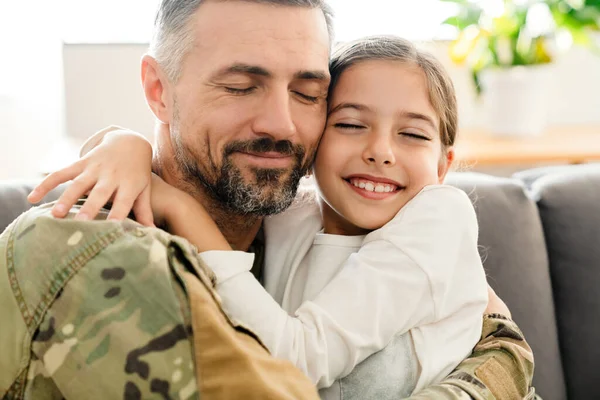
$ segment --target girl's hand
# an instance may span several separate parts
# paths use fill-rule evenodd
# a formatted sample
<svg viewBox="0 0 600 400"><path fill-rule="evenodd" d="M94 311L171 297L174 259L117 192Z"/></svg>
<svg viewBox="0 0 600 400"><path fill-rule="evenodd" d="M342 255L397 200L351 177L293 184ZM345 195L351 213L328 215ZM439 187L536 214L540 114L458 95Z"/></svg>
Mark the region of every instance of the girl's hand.
<svg viewBox="0 0 600 400"><path fill-rule="evenodd" d="M495 292L488 283L488 305L485 311L485 314L500 314L505 316L509 318L512 318L510 310L504 302Z"/></svg>
<svg viewBox="0 0 600 400"><path fill-rule="evenodd" d="M93 220L101 208L112 199L112 207L107 219L114 220L124 220L132 209L138 222L147 226L153 226L153 217L150 200L151 165L152 161L152 146L143 136L131 131L121 129L100 135L101 143L75 163L49 175L29 194L28 199L31 203L37 203L49 192L59 185L68 181L73 181L61 196L53 208L52 215L58 218L65 217L73 205L88 192L88 197L75 219L84 220Z"/></svg>
<svg viewBox="0 0 600 400"><path fill-rule="evenodd" d="M187 239L190 243L194 244L199 252L214 250L220 250L231 251L231 247L208 212L199 201L187 193L170 185L153 173L151 187L151 201L155 223L170 233Z"/></svg>

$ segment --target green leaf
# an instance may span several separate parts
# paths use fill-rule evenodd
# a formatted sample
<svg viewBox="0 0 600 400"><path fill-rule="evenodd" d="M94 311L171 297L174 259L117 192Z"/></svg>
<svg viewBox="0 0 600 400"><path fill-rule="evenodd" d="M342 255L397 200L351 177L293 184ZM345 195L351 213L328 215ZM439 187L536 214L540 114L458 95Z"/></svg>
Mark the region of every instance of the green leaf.
<svg viewBox="0 0 600 400"><path fill-rule="evenodd" d="M578 45L584 47L589 47L593 44L592 39L588 33L581 29L576 29L571 31L573 42Z"/></svg>
<svg viewBox="0 0 600 400"><path fill-rule="evenodd" d="M480 72L473 70L471 75L476 92L477 96L479 96L481 95L483 90L482 88L480 76Z"/></svg>
<svg viewBox="0 0 600 400"><path fill-rule="evenodd" d="M453 16L448 18L442 22L442 25L448 25L453 26L457 28L462 29L466 28L466 26L463 20L456 16Z"/></svg>
<svg viewBox="0 0 600 400"><path fill-rule="evenodd" d="M514 35L518 33L521 27L518 19L514 16L505 15L500 17L493 19L493 31L499 35L504 36L510 36Z"/></svg>

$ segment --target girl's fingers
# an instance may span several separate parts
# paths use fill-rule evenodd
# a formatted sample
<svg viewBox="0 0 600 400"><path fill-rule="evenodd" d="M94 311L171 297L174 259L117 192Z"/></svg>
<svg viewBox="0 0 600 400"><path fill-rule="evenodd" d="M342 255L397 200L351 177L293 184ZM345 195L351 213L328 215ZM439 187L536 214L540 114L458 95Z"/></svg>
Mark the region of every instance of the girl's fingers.
<svg viewBox="0 0 600 400"><path fill-rule="evenodd" d="M72 184L64 191L53 208L52 211L53 217L62 218L66 216L73 205L93 187L96 183L96 179L89 178L84 175L81 175L74 179Z"/></svg>
<svg viewBox="0 0 600 400"><path fill-rule="evenodd" d="M151 227L155 227L154 222L153 214L151 206L151 198L150 185L148 185L134 202L133 209L137 222L145 226Z"/></svg>
<svg viewBox="0 0 600 400"><path fill-rule="evenodd" d="M98 182L92 189L80 211L75 217L76 220L94 220L100 210L109 200L117 188L115 184L105 184Z"/></svg>
<svg viewBox="0 0 600 400"><path fill-rule="evenodd" d="M131 191L127 191L123 189L119 188L113 201L111 209L107 219L121 221L126 219L131 210L136 199L136 194Z"/></svg>
<svg viewBox="0 0 600 400"><path fill-rule="evenodd" d="M40 202L48 193L59 185L74 179L76 177L82 173L83 167L81 163L77 162L70 166L50 174L43 179L33 190L27 197L28 201L33 204Z"/></svg>

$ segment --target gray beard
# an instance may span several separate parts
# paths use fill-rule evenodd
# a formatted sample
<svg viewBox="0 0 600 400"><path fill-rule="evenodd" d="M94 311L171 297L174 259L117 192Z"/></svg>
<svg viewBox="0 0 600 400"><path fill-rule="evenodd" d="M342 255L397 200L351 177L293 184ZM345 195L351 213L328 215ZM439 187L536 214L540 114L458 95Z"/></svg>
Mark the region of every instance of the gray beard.
<svg viewBox="0 0 600 400"><path fill-rule="evenodd" d="M173 134L176 161L183 178L186 182L208 194L223 210L239 215L262 217L280 213L290 206L294 199L301 179L306 173L312 164L313 155L303 164L305 153L303 146L294 146L290 143L276 143L269 139L258 139L253 141L232 143L223 150L223 165L219 168L214 162L208 143L206 144L208 165L203 165L203 170L199 166L198 159L181 140L179 132ZM257 152L275 150L295 156L295 162L291 170L285 169L252 169L253 179L249 182L245 181L241 171L231 160L231 154L242 149L251 149Z"/></svg>
<svg viewBox="0 0 600 400"><path fill-rule="evenodd" d="M300 180L304 174L300 165L296 164L290 174L288 170L272 169L256 169L252 170L254 177L253 182L246 182L240 170L227 157L216 180L212 184L198 168L192 168L193 175L186 177L191 181L195 181L202 185L213 198L229 210L239 215L250 215L259 217L277 214L289 207L294 200ZM282 177L286 172L290 175L281 182Z"/></svg>

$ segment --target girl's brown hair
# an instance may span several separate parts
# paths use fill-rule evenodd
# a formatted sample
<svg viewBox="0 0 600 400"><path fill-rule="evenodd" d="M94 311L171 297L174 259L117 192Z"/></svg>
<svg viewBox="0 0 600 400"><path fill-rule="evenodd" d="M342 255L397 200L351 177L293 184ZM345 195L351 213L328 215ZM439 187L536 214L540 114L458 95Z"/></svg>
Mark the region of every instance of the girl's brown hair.
<svg viewBox="0 0 600 400"><path fill-rule="evenodd" d="M373 36L342 44L334 50L330 64L331 81L330 90L330 97L337 84L342 73L351 66L364 61L381 60L396 61L414 65L424 72L428 85L429 99L440 120L440 134L442 145L445 149L454 145L457 133L458 119L457 104L454 86L451 79L442 65L433 55L417 49L415 45L409 41L398 37L390 36Z"/></svg>

